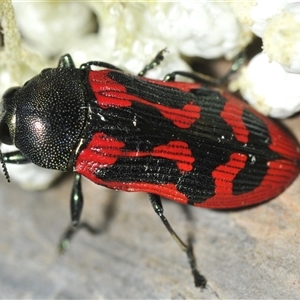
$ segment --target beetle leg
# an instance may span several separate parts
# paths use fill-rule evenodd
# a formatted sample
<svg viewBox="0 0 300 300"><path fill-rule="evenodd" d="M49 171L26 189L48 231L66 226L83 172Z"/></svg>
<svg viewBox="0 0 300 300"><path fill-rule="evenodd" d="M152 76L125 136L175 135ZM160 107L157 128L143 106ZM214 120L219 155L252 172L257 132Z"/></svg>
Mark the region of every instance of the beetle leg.
<svg viewBox="0 0 300 300"><path fill-rule="evenodd" d="M154 210L161 220L171 235L183 251L186 252L192 272L194 278L195 286L198 287L204 288L206 284L206 279L201 275L197 269L196 265L196 261L191 243L191 241L189 238L188 244L185 244L173 229L167 219L164 215L164 210L162 205L160 196L153 194L149 194L150 201Z"/></svg>
<svg viewBox="0 0 300 300"><path fill-rule="evenodd" d="M110 69L117 70L123 72L124 72L123 70L109 63L104 62L100 61L91 61L84 63L80 65L80 69L91 69L92 66L96 66L97 67Z"/></svg>
<svg viewBox="0 0 300 300"><path fill-rule="evenodd" d="M59 60L58 67L59 68L68 68L75 69L75 65L71 56L72 55L66 54L62 56L61 56Z"/></svg>
<svg viewBox="0 0 300 300"><path fill-rule="evenodd" d="M2 155L2 159L4 163L19 164L23 164L30 163L30 161L19 151L12 151L14 152L4 153Z"/></svg>
<svg viewBox="0 0 300 300"><path fill-rule="evenodd" d="M8 182L10 182L10 177L8 171L6 167L6 163L17 164L23 164L30 163L30 161L19 151L15 151L7 153L2 153L1 149L0 152L0 161L2 166L3 172Z"/></svg>
<svg viewBox="0 0 300 300"><path fill-rule="evenodd" d="M72 223L67 227L60 240L58 245L58 249L60 253L63 253L67 251L73 238L77 233L80 230L85 230L89 232L90 234L95 235L99 235L106 231L109 227L113 220L116 212L116 203L117 203L114 198L119 194L117 193L111 193L111 198L104 210L101 210L104 216L104 220L100 224L95 226L90 224L90 223L82 221L76 226L75 227Z"/></svg>
<svg viewBox="0 0 300 300"><path fill-rule="evenodd" d="M60 253L65 253L68 249L70 245L71 241L74 236L80 229L84 229L88 231L90 233L94 235L99 234L103 231L102 230L101 228L95 228L93 227L89 224L85 222L82 222L77 225L79 226L75 226L72 224L67 228L62 236L58 245L58 249Z"/></svg>
<svg viewBox="0 0 300 300"><path fill-rule="evenodd" d="M153 69L161 63L164 58L164 53L167 52L166 48L162 50L161 50L150 63L145 66L137 75L143 77L149 70Z"/></svg>
<svg viewBox="0 0 300 300"><path fill-rule="evenodd" d="M83 205L83 197L81 185L81 175L79 174L75 174L73 186L71 196L71 218L73 226L77 226L78 222L79 224L80 216L82 211Z"/></svg>
<svg viewBox="0 0 300 300"><path fill-rule="evenodd" d="M246 59L246 55L244 51L241 51L235 58L232 64L230 69L225 75L220 78L216 80L215 81L215 85L220 85L227 81L231 74L234 74L244 63Z"/></svg>
<svg viewBox="0 0 300 300"><path fill-rule="evenodd" d="M138 74L138 76L143 76L150 70L154 68L158 65L160 64L160 63L164 58L163 54L168 50L164 49L160 51L153 60L142 69ZM123 72L123 70L111 64L105 62L97 61L88 61L90 62L83 63L80 67L80 69L91 69L92 66L100 67L105 68L121 71ZM70 57L67 53L67 55L61 57L59 63L59 67L61 64L61 60L63 60L65 59L63 58L68 56L68 58Z"/></svg>
<svg viewBox="0 0 300 300"><path fill-rule="evenodd" d="M175 81L176 74L177 75L192 79L196 82L198 82L202 84L213 85L217 85L216 82L217 80L207 75L199 73L199 74L192 73L183 71L175 71L173 72L168 74L164 77L163 81Z"/></svg>
<svg viewBox="0 0 300 300"><path fill-rule="evenodd" d="M231 74L235 73L243 64L245 60L245 54L243 51L237 55L230 69L225 75L218 79L215 79L209 76L200 73L198 74L182 71L176 71L168 74L164 77L164 81L175 81L176 74L177 75L178 75L188 78L192 79L197 82L204 84L212 85L214 86L218 86L222 84L227 81Z"/></svg>

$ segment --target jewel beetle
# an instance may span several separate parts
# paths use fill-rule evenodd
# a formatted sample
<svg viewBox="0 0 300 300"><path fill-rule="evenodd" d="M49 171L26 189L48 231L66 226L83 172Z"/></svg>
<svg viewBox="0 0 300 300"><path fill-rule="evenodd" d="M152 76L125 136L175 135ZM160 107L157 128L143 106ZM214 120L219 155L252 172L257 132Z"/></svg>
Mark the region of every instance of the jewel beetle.
<svg viewBox="0 0 300 300"><path fill-rule="evenodd" d="M32 162L41 167L66 171L71 170L76 174L71 199L71 212L73 224L78 224L83 204L81 188L81 176L85 176L95 183L112 189L132 192L141 191L149 194L152 206L174 238L188 255L196 286L205 286L205 278L197 271L191 245L185 244L176 234L164 216L161 197L187 204L210 208L224 209L248 206L269 200L282 192L299 174L300 151L296 141L271 119L265 117L234 96L216 87L216 83L193 74L179 71L167 74L164 80L155 80L143 77L147 71L161 62L163 55L163 50L135 77L110 64L98 61L87 62L76 68L70 55L65 55L60 58L57 68L46 69L20 87L9 88L3 95L0 130L0 139L2 143L15 145L20 151L1 154L3 168L8 179L5 163L21 163ZM177 74L194 79L194 83L174 81Z"/></svg>

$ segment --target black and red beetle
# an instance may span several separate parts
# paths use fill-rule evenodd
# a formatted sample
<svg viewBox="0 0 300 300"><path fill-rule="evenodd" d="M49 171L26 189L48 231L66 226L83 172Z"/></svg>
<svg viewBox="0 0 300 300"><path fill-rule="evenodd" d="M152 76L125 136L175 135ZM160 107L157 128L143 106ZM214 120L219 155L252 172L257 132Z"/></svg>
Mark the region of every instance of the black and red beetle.
<svg viewBox="0 0 300 300"><path fill-rule="evenodd" d="M88 62L76 68L69 54L61 57L57 68L44 70L22 86L8 89L3 96L3 110L1 114L0 137L1 142L15 145L20 151L3 154L2 163L20 163L31 162L42 167L64 171L71 170L76 173L71 206L73 224L78 224L83 202L80 179L82 175L96 183L115 190L147 192L154 208L171 234L188 254L196 285L205 286L205 280L196 269L191 247L183 243L172 229L164 215L160 197L164 197L181 203L204 207L222 209L247 206L266 201L280 194L299 174L300 151L297 142L271 120L261 115L248 105L230 94L216 88L196 75L182 72L169 73L163 81L144 78L144 74L162 60L164 52L160 52L155 59L136 76L128 74L114 66L103 62ZM174 77L179 74L192 78L198 83L176 82ZM101 67L101 70L92 70L92 66Z"/></svg>

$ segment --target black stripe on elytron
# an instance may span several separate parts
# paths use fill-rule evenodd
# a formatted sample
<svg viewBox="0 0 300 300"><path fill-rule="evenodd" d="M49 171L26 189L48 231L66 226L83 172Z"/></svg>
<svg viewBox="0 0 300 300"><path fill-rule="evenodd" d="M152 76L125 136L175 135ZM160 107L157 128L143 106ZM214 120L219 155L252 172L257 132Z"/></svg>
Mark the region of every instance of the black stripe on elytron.
<svg viewBox="0 0 300 300"><path fill-rule="evenodd" d="M128 75L120 72L110 71L107 76L118 83L123 85L126 87L127 93L148 101L152 103L158 104L159 103L172 108L180 108L191 101L197 98L192 94L185 93L175 88L161 85L155 83L151 83L134 76Z"/></svg>
<svg viewBox="0 0 300 300"><path fill-rule="evenodd" d="M233 195L239 195L244 193L253 191L255 188L259 187L262 181L266 175L268 170L268 166L267 165L268 161L274 160L280 158L278 154L270 150L268 146L271 140L267 127L263 121L256 115L245 109L242 117L243 121L249 132L248 142L239 152L246 154L248 156L245 167L239 172L233 181Z"/></svg>

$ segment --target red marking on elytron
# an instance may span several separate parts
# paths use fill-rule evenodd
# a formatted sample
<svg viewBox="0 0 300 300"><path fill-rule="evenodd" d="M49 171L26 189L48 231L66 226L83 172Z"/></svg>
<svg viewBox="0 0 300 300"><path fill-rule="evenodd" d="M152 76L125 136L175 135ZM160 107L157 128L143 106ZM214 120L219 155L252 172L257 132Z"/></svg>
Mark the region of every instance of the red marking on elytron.
<svg viewBox="0 0 300 300"><path fill-rule="evenodd" d="M233 102L227 101L220 115L227 124L230 125L236 138L239 142L246 143L248 142L248 136L249 132L243 121L242 117L243 113L244 107Z"/></svg>
<svg viewBox="0 0 300 300"><path fill-rule="evenodd" d="M134 101L135 102L141 103L155 108L166 118L170 120L178 127L186 129L190 127L200 116L201 107L195 105L191 102L186 104L181 108L174 108L151 102L128 93L125 86L118 83L108 77L107 74L112 70L105 70L101 71L89 71L89 80L92 89L95 94L99 106L104 109L114 107L130 107ZM146 79L147 82L176 88L183 90L185 85L172 82L167 82L151 80ZM191 87L199 87L199 84L186 84Z"/></svg>
<svg viewBox="0 0 300 300"><path fill-rule="evenodd" d="M179 170L182 172L187 172L192 171L194 159L187 143L180 141L171 141L167 144L154 147L151 152L133 151L128 151L125 147L125 143L117 140L114 138L100 132L101 133L95 133L93 137L85 149L78 155L76 169L80 164L84 164L86 168L90 169L91 173L100 168L104 168L114 164L120 157L140 157L151 156L163 158L175 161Z"/></svg>
<svg viewBox="0 0 300 300"><path fill-rule="evenodd" d="M195 206L222 209L234 208L253 205L259 203L269 200L280 194L286 187L290 185L295 178L299 173L299 166L288 160L281 159L274 161L270 161L267 163L268 167L267 173L259 186L252 191L237 195L232 194L232 185L231 183L233 174L229 175L225 174L237 163L238 172L244 163L245 157L241 156L240 155L241 161L234 161L238 156L240 154L235 153L230 156L230 160L221 170L221 166L217 168L219 173L215 173L216 179L215 177L216 188L216 195L199 204L195 204ZM222 177L224 178L222 183Z"/></svg>
<svg viewBox="0 0 300 300"><path fill-rule="evenodd" d="M245 164L247 160L247 155L239 153L233 153L232 155L231 153L229 160L226 164L218 166L212 173L212 177L214 178L215 184L215 192L217 195L221 195L231 193L233 186L233 181L236 176L245 166Z"/></svg>
<svg viewBox="0 0 300 300"><path fill-rule="evenodd" d="M190 150L185 142L177 141L172 141L165 145L161 145L154 148L152 152L126 151L124 143L117 140L102 133L96 133L86 148L79 154L77 159L76 159L75 172L81 174L97 184L105 186L113 189L127 191L140 191L157 194L170 199L183 203L187 203L187 197L178 191L175 184L171 183L163 184L155 184L143 182L107 182L95 176L95 172L101 168L104 168L114 164L119 157L135 157L150 156L148 155L174 160L176 161L179 170L183 172L192 171L194 159Z"/></svg>
<svg viewBox="0 0 300 300"><path fill-rule="evenodd" d="M221 91L220 92L228 101L225 106L221 114L222 118L231 126L237 140L242 142L247 143L248 139L248 131L242 119L242 115L245 108L246 109L263 121L267 128L270 137L270 141L266 141L270 149L288 159L300 161L300 150L299 146L297 142L293 140L289 134L272 121L258 112L247 104L242 102L231 94ZM233 116L236 114L238 116Z"/></svg>
<svg viewBox="0 0 300 300"><path fill-rule="evenodd" d="M176 161L178 169L182 172L188 172L192 171L193 167L192 163L196 160L195 159L192 155L191 151L188 147L188 144L184 142L180 141L172 141L165 145L158 146L154 148L152 153L151 154L147 154L147 153L144 155L149 155L166 158L172 160Z"/></svg>

